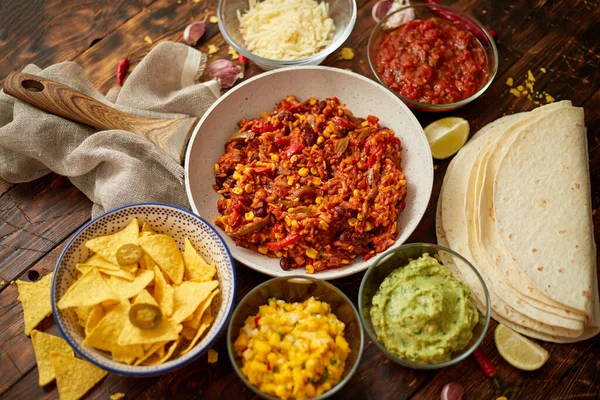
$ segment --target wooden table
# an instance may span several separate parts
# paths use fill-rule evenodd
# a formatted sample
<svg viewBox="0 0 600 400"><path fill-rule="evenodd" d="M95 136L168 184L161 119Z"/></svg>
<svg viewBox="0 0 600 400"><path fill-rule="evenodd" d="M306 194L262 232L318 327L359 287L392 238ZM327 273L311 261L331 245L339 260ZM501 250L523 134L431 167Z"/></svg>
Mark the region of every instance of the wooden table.
<svg viewBox="0 0 600 400"><path fill-rule="evenodd" d="M535 90L548 92L557 99L568 99L585 108L592 182L593 208L600 207L600 23L600 0L518 0L504 1L482 0L459 0L450 2L475 16L485 25L498 31L499 71L494 83L480 99L451 114L469 119L473 131L505 114L534 109L535 105L525 97L516 98L505 83L509 76L522 85L529 69L536 76ZM186 25L216 11L217 0L89 0L82 2L72 0L0 2L0 79L31 62L43 67L66 60L75 61L84 67L98 88L105 93L114 83L114 73L119 59L128 55L135 65L157 43L167 40L182 41L182 32ZM58 256L73 233L90 218L91 202L64 178L51 174L36 181L14 185L0 181L0 399L57 398L56 385L40 388L31 341L23 332L22 311L13 279L33 280L52 271ZM468 399L494 399L502 395L510 399L600 399L600 337L571 345L542 344L552 354L547 364L537 372L521 372L507 364L499 355L493 342L494 322L481 348L497 366L501 389L486 378L472 357L446 370L428 372L405 369L389 361L368 341L359 370L338 397L348 399L436 399L445 383L458 382L464 386ZM223 334L214 347L220 354L217 364L208 364L205 356L187 368L158 378L130 379L111 374L85 397L107 399L114 392L125 392L128 399L188 398L217 399L249 399L257 397L236 376L227 357L226 345ZM355 49L356 59L342 62L335 53L323 64L352 70L373 78L365 55L368 36L374 25L370 10L376 1L358 0L358 21L345 46ZM447 162L436 162L434 191L426 215L409 241L434 241L435 206ZM237 264L238 287L237 300L267 277ZM221 49L211 59L228 58L227 47L215 24L209 23L206 36L196 47L205 52L209 43ZM361 274L333 282L356 302ZM51 317L42 323L41 330L57 334ZM600 213L594 213L596 243L600 243ZM423 125L442 115L419 114L417 116ZM262 72L252 64L247 70L247 77ZM143 40L148 35L153 45Z"/></svg>

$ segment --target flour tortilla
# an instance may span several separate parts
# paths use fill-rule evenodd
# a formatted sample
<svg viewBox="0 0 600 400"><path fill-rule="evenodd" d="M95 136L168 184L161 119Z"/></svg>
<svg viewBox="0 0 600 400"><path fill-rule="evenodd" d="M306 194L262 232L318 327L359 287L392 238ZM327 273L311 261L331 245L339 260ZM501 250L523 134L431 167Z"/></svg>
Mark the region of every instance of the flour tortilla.
<svg viewBox="0 0 600 400"><path fill-rule="evenodd" d="M563 304L554 297L554 292L540 290L531 284L526 274L516 262L498 264L483 246L482 240L489 237L479 229L484 226L489 233L494 221L493 203L489 213L479 208L480 201L488 201L491 184L485 185L487 164L492 157L496 165L500 164L496 158L500 155L502 161L507 153L506 148L520 137L521 128L535 127L548 116L562 109L569 109L565 114L574 115L577 109L570 107L570 102L562 102L537 109L530 113L524 113L502 118L483 128L457 155L448 168L438 203L436 230L439 243L455 250L474 263L486 281L492 302L492 316L512 328L531 337L562 343L582 340L597 333L598 307L597 276L595 272L595 248L590 257L593 265L589 266L591 283L589 287L592 307L585 312ZM476 277L465 264L448 258L442 260L457 276L471 286L477 285ZM509 254L500 239L496 241L498 249L490 245L490 240L485 241L494 256ZM481 311L484 307L485 297L474 290L473 294ZM513 159L503 164L518 165L518 161ZM518 184L512 189L512 193L518 193ZM584 181L589 192L589 177ZM582 323L589 320L584 331ZM483 216L490 216L488 221Z"/></svg>

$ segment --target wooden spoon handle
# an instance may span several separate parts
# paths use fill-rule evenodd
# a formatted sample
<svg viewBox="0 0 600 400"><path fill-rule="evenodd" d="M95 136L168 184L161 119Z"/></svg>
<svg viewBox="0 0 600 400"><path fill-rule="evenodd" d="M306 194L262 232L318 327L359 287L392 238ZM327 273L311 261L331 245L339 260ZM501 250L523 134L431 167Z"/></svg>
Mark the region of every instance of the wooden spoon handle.
<svg viewBox="0 0 600 400"><path fill-rule="evenodd" d="M195 117L176 119L153 119L140 117L125 113L104 104L74 89L60 83L34 75L22 73L10 73L6 79L4 85L4 92L46 112L66 118L73 121L85 124L100 130L109 130L114 129L130 131L149 140L180 163L182 162L187 142L199 119Z"/></svg>

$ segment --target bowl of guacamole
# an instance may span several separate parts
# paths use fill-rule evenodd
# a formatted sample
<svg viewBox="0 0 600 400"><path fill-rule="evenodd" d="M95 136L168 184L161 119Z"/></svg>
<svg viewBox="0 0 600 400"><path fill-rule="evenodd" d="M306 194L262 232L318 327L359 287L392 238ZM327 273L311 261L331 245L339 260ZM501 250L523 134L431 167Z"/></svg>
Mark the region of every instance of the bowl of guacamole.
<svg viewBox="0 0 600 400"><path fill-rule="evenodd" d="M380 256L364 275L359 292L359 313L368 335L389 359L404 366L417 369L438 369L454 364L467 357L482 341L490 322L490 303L488 290L481 276L473 265L458 253L439 245L414 242L389 251ZM459 271L458 262L470 266L465 270L472 274L466 280ZM483 303L476 300L472 293L484 294L476 297L488 300Z"/></svg>

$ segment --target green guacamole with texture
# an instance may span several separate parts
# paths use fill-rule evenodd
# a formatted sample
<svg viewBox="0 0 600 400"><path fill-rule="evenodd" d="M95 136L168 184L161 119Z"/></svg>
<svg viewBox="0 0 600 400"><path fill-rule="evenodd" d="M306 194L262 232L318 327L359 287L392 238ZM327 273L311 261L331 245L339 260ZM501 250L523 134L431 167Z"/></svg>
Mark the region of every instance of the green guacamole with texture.
<svg viewBox="0 0 600 400"><path fill-rule="evenodd" d="M469 287L453 277L449 269L425 253L418 259L411 261L407 266L396 269L385 278L372 300L371 320L379 341L393 354L413 362L424 363L437 363L449 360L452 353L465 348L473 335L473 330L479 319L477 310L470 296L471 291Z"/></svg>

